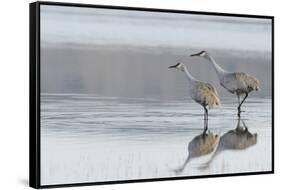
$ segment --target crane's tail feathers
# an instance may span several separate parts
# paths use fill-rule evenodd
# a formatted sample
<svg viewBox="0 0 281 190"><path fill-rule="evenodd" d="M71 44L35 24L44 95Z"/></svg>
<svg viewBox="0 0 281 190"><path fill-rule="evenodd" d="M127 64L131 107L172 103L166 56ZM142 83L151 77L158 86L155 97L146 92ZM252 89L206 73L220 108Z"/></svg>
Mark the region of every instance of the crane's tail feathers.
<svg viewBox="0 0 281 190"><path fill-rule="evenodd" d="M215 96L212 96L214 97L208 100L208 105L210 109L214 107L215 106L221 106L221 103L219 98Z"/></svg>

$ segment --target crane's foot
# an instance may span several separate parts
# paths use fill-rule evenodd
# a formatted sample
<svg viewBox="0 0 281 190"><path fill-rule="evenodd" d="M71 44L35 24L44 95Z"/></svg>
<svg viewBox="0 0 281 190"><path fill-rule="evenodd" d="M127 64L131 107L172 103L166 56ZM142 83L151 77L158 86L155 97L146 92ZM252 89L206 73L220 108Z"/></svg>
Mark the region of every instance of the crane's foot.
<svg viewBox="0 0 281 190"><path fill-rule="evenodd" d="M241 113L246 111L239 111L237 114L237 115L240 119L241 116Z"/></svg>
<svg viewBox="0 0 281 190"><path fill-rule="evenodd" d="M246 112L244 111L239 108L238 109L238 114L237 114L239 118L241 114L243 112Z"/></svg>

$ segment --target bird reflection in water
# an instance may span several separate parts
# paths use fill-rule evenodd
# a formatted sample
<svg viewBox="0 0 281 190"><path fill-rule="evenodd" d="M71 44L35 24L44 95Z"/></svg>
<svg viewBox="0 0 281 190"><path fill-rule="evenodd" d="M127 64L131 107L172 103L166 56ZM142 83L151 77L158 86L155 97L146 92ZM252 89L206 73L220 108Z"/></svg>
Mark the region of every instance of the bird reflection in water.
<svg viewBox="0 0 281 190"><path fill-rule="evenodd" d="M227 150L244 150L248 148L257 144L257 133L251 133L243 120L239 117L238 118L236 129L230 130L221 136L220 141L216 150L208 162L198 168L201 169L207 169L210 165L211 163L214 159L216 157L224 151Z"/></svg>
<svg viewBox="0 0 281 190"><path fill-rule="evenodd" d="M189 141L188 148L188 155L183 164L178 168L174 170L173 171L177 174L179 174L184 171L184 170L186 166L192 159L209 154L213 152L217 146L219 141L219 135L213 133L209 131L207 133L203 133L194 137L190 143Z"/></svg>

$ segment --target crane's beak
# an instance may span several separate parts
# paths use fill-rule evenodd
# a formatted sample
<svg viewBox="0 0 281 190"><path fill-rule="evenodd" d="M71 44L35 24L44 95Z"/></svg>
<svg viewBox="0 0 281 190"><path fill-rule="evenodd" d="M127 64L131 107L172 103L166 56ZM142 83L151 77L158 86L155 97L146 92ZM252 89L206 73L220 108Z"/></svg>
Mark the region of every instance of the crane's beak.
<svg viewBox="0 0 281 190"><path fill-rule="evenodd" d="M180 64L178 63L175 65L173 65L168 67L169 69L174 68L178 68L176 67Z"/></svg>
<svg viewBox="0 0 281 190"><path fill-rule="evenodd" d="M191 56L200 56L201 52L193 54L189 55Z"/></svg>
<svg viewBox="0 0 281 190"><path fill-rule="evenodd" d="M174 66L170 66L167 68L171 69L172 68L176 68L176 65L172 65Z"/></svg>

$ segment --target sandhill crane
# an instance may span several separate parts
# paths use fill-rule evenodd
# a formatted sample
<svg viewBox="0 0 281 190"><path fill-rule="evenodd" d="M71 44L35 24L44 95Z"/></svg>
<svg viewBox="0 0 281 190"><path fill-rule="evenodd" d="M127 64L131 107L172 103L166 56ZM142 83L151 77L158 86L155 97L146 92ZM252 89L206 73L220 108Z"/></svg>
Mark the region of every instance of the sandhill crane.
<svg viewBox="0 0 281 190"><path fill-rule="evenodd" d="M250 75L243 72L229 72L225 70L218 65L215 60L210 54L205 51L201 51L201 52L195 54L189 55L192 56L199 56L204 58L211 62L215 70L220 82L220 85L233 94L236 94L238 99L238 108L237 106L238 112L238 117L240 117L241 109L241 107L244 102L248 96L248 94L254 90L257 91L260 89L259 86L259 82L255 77ZM240 102L240 96L244 96L243 100Z"/></svg>
<svg viewBox="0 0 281 190"><path fill-rule="evenodd" d="M203 134L205 134L208 129L208 109L220 104L220 100L218 94L216 90L211 84L199 81L192 76L185 65L181 63L176 63L178 64L168 67L171 68L175 68L184 72L187 78L189 85L188 85L190 93L191 98L201 105L202 105L205 111L204 114L204 129Z"/></svg>

